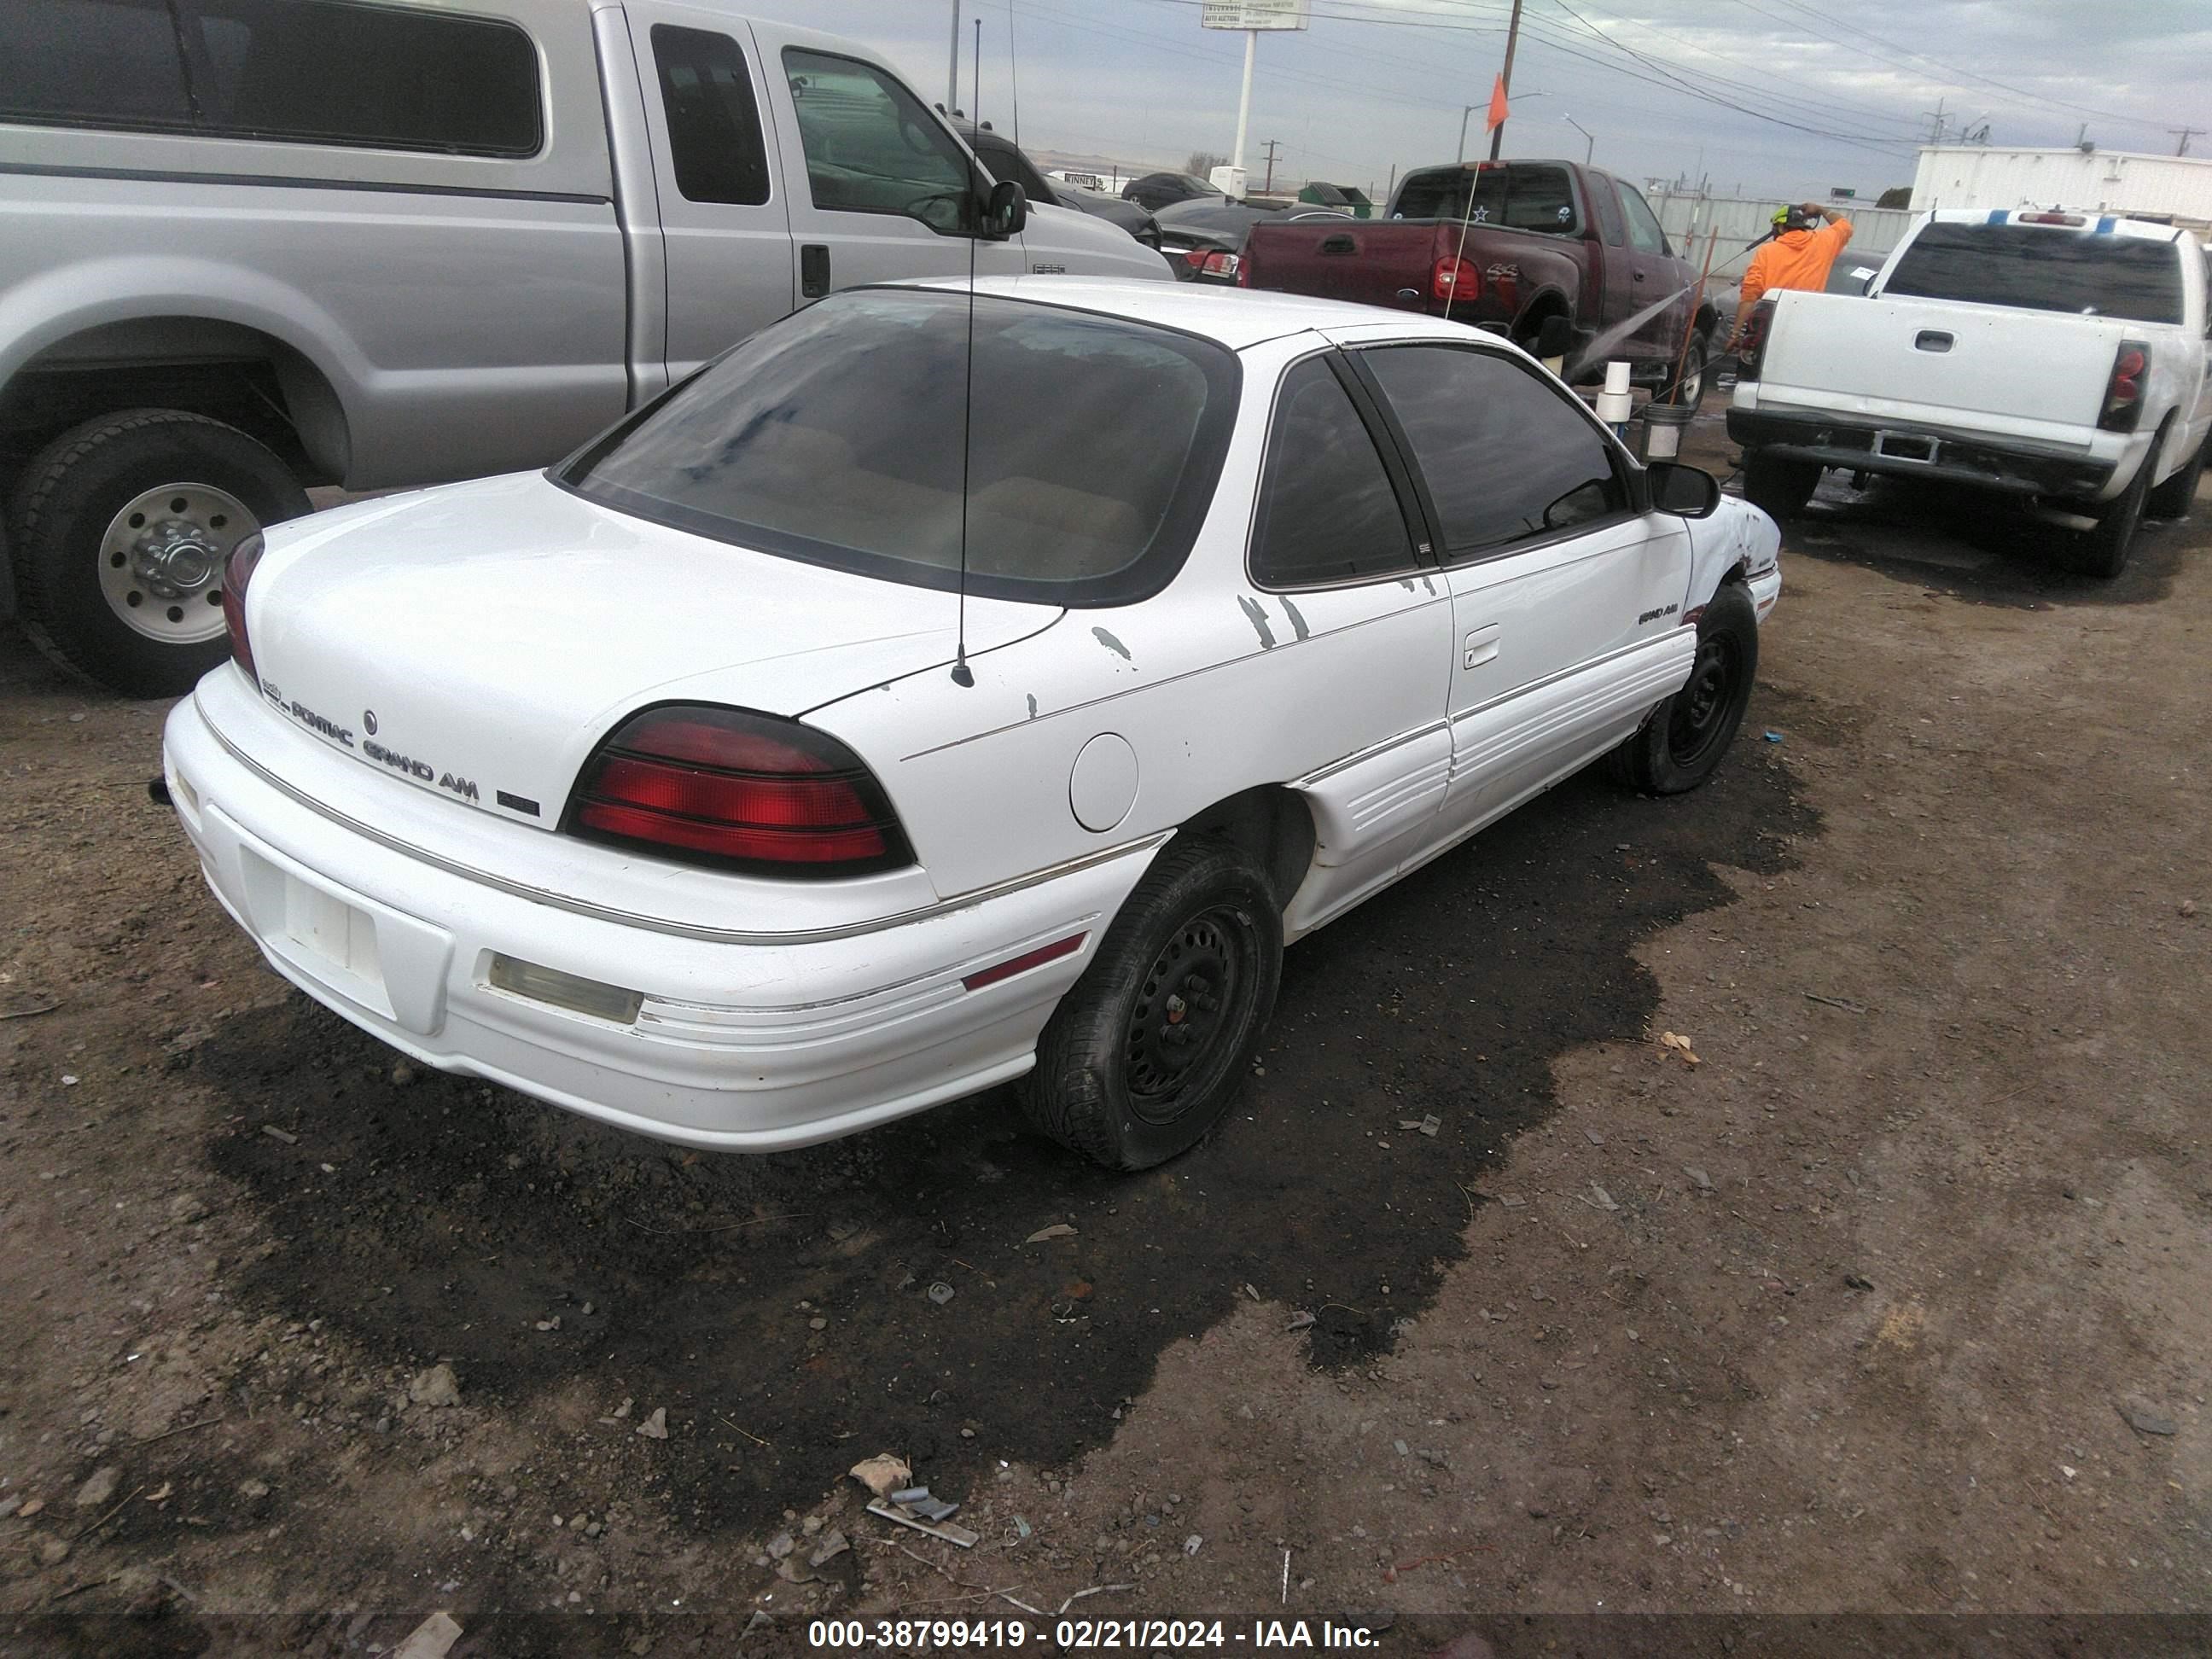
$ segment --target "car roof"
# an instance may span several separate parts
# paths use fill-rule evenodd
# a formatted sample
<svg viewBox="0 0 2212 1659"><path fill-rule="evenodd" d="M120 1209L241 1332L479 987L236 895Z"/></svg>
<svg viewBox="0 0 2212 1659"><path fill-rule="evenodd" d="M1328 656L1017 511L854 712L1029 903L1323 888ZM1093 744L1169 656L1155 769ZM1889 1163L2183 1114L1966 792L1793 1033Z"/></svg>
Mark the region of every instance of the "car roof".
<svg viewBox="0 0 2212 1659"><path fill-rule="evenodd" d="M1378 307L1278 292L1171 282L1051 275L979 277L975 287L979 293L1156 325L1208 338L1236 351L1292 333L1372 325L1393 319L1424 321ZM884 286L962 289L967 279L954 277Z"/></svg>
<svg viewBox="0 0 2212 1659"><path fill-rule="evenodd" d="M1999 225L2023 222L2035 228L2080 235L2111 234L2142 240L2172 242L2185 233L2176 227L2087 209L2062 207L2052 209L2030 208L2006 209L1977 208L1939 209L1929 213L1932 222ZM2051 225L2029 216L2047 213L2061 214L2081 219L2080 226Z"/></svg>

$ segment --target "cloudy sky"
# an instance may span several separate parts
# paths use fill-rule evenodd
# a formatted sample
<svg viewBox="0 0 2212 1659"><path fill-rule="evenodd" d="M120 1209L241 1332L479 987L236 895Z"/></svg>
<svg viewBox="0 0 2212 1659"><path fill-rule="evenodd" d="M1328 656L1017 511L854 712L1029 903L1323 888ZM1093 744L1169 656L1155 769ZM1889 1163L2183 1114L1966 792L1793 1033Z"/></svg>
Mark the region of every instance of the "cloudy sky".
<svg viewBox="0 0 2212 1659"><path fill-rule="evenodd" d="M1582 156L1591 133L1597 163L1633 178L1706 173L1717 191L1793 198L1852 185L1864 197L1911 180L1914 150L1940 101L1952 132L1986 122L1996 145L2071 144L2082 125L2102 148L2172 154L2179 126L2212 127L2212 4L2206 0L1527 0L1505 154ZM1452 159L1464 104L1485 104L1503 56L1510 0L1310 0L1310 29L1260 38L1247 164L1256 184L1264 165L1261 141L1280 139L1279 167L1292 174L1382 186L1393 168ZM1199 0L963 0L962 105L966 106L974 18L983 19L983 118L1011 125L1008 42L1012 32L1024 147L1177 167L1193 149L1229 151L1234 135L1243 36L1200 30ZM890 57L933 101L945 95L952 0L748 0L744 9L865 40ZM1480 108L1469 125L1469 154L1483 146ZM2212 156L2212 134L2197 135L2191 153Z"/></svg>

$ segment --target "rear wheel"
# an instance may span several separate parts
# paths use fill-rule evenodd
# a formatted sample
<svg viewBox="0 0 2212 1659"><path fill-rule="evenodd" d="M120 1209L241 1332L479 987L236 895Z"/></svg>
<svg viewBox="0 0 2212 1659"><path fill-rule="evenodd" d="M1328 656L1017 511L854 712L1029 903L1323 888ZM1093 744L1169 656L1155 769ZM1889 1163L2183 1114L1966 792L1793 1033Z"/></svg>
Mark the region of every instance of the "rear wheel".
<svg viewBox="0 0 2212 1659"><path fill-rule="evenodd" d="M1698 621L1697 653L1688 682L1656 710L1640 730L1613 752L1609 763L1616 780L1643 793L1673 794L1692 789L1714 774L1731 745L1750 700L1758 660L1757 614L1746 589L1725 582L1705 607Z"/></svg>
<svg viewBox="0 0 2212 1659"><path fill-rule="evenodd" d="M1708 356L1706 342L1702 336L1690 341L1681 365L1681 371L1667 402L1695 412L1700 406L1706 388Z"/></svg>
<svg viewBox="0 0 2212 1659"><path fill-rule="evenodd" d="M1266 879L1237 849L1220 841L1194 839L1173 844L1159 856L1116 915L1090 967L1058 1007L1039 1041L1036 1066L1020 1085L1024 1111L1044 1134L1109 1168L1133 1171L1156 1164L1195 1145L1222 1119L1233 1098L1272 1007L1279 980L1282 945L1279 908Z"/></svg>
<svg viewBox="0 0 2212 1659"><path fill-rule="evenodd" d="M2186 518L2191 510L2200 481L2212 451L2212 434L2178 472L2150 489L2145 501L2145 516L2163 520L2179 520Z"/></svg>
<svg viewBox="0 0 2212 1659"><path fill-rule="evenodd" d="M98 417L65 433L33 459L22 476L11 506L10 540L25 622L43 646L68 665L131 696L180 695L228 654L220 591L225 562L239 541L270 524L304 514L310 504L282 459L237 428L183 410L140 410Z"/></svg>
<svg viewBox="0 0 2212 1659"><path fill-rule="evenodd" d="M1778 521L1801 514L1819 483L1824 469L1816 462L1775 457L1759 450L1747 453L1744 463L1745 498Z"/></svg>
<svg viewBox="0 0 2212 1659"><path fill-rule="evenodd" d="M2106 580L2116 578L2124 572L2150 494L2150 477L2163 435L2154 441L2124 492L2105 507L2094 529L2079 536L2071 562L2081 572Z"/></svg>

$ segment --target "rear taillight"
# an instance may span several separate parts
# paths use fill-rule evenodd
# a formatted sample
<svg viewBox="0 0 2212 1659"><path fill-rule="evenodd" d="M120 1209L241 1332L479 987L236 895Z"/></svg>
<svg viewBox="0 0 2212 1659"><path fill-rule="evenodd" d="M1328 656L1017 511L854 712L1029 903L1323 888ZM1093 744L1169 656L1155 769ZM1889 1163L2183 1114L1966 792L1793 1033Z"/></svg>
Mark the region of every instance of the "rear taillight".
<svg viewBox="0 0 2212 1659"><path fill-rule="evenodd" d="M1753 307L1745 322L1738 350L1738 377L1740 380L1755 380L1759 378L1761 356L1769 333L1776 306L1771 300L1760 300Z"/></svg>
<svg viewBox="0 0 2212 1659"><path fill-rule="evenodd" d="M1432 295L1437 301L1458 303L1471 302L1479 297L1481 287L1479 267L1454 255L1444 255L1436 261L1432 275Z"/></svg>
<svg viewBox="0 0 2212 1659"><path fill-rule="evenodd" d="M670 704L634 715L604 741L582 769L566 817L565 830L583 838L648 847L678 860L794 876L841 877L910 863L912 855L883 789L847 747L816 729L770 715L715 707Z"/></svg>
<svg viewBox="0 0 2212 1659"><path fill-rule="evenodd" d="M1202 247L1193 247L1183 251L1181 256L1189 270L1194 275L1202 271L1211 252Z"/></svg>
<svg viewBox="0 0 2212 1659"><path fill-rule="evenodd" d="M246 627L245 608L246 588L264 550L264 537L257 532L242 538L235 544L226 563L222 589L221 603L233 659L258 686L258 681Z"/></svg>
<svg viewBox="0 0 2212 1659"><path fill-rule="evenodd" d="M2143 383L2149 371L2148 344L2141 341L2123 340L2118 348L2098 425L2100 429L2125 432L2135 430L2140 417Z"/></svg>
<svg viewBox="0 0 2212 1659"><path fill-rule="evenodd" d="M1201 267L1202 274L1207 276L1231 281L1238 276L1241 270L1241 259L1236 252L1215 252L1206 254Z"/></svg>

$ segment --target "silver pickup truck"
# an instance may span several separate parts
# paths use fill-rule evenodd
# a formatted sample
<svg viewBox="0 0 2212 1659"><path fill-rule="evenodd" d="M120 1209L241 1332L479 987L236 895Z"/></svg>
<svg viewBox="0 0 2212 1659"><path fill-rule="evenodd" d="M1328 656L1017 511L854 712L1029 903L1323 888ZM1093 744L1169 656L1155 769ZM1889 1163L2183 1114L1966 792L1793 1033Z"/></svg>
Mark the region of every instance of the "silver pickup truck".
<svg viewBox="0 0 2212 1659"><path fill-rule="evenodd" d="M307 485L378 489L547 465L758 327L839 287L921 275L1062 272L1170 278L1162 258L1111 225L1065 208L1010 203L942 118L878 58L846 41L740 16L711 0L46 0L0 6L0 475L16 609L36 638L76 668L133 696L179 693L225 653L219 577L230 547L260 525L306 512Z"/></svg>

